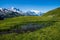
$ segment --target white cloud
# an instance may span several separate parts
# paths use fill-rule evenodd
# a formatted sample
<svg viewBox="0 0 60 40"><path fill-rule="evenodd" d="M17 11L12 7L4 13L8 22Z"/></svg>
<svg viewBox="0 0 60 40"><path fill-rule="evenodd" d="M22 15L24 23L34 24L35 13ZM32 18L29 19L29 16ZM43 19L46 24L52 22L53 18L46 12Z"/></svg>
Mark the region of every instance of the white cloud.
<svg viewBox="0 0 60 40"><path fill-rule="evenodd" d="M36 13L37 14L41 11L37 10L31 10L31 11Z"/></svg>

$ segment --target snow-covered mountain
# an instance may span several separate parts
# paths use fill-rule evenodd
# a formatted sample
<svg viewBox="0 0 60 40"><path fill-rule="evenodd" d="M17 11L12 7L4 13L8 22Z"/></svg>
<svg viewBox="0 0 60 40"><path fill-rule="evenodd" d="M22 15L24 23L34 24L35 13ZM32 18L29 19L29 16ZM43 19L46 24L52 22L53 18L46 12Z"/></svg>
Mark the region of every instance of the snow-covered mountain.
<svg viewBox="0 0 60 40"><path fill-rule="evenodd" d="M32 10L25 12L24 12L19 9L13 7L8 9L6 8L0 8L0 17L9 17L22 16L40 16L42 13L40 11L36 10Z"/></svg>
<svg viewBox="0 0 60 40"><path fill-rule="evenodd" d="M22 11L19 9L12 7L8 10L15 12L21 13Z"/></svg>
<svg viewBox="0 0 60 40"><path fill-rule="evenodd" d="M39 16L43 14L39 11L37 10L29 10L31 11L27 11L26 14L28 15L35 16Z"/></svg>
<svg viewBox="0 0 60 40"><path fill-rule="evenodd" d="M0 8L0 16L4 15L2 16L7 17L12 17L19 16L23 16L24 15L23 12L16 8L7 9L5 8Z"/></svg>

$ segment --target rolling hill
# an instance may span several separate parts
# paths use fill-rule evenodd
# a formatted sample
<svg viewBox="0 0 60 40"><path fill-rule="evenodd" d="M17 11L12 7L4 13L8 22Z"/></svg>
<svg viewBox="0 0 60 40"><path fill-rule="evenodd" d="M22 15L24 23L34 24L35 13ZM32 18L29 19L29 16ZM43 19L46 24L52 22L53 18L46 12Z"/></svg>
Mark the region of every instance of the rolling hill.
<svg viewBox="0 0 60 40"><path fill-rule="evenodd" d="M59 17L60 13L60 8L55 8L57 9L54 9L46 13L42 16L23 16L11 18L8 18L4 20L0 20L0 40L60 40L60 15Z"/></svg>
<svg viewBox="0 0 60 40"><path fill-rule="evenodd" d="M48 15L55 16L60 16L60 7L57 7L59 8L54 9L50 11L49 11L42 16L50 16Z"/></svg>

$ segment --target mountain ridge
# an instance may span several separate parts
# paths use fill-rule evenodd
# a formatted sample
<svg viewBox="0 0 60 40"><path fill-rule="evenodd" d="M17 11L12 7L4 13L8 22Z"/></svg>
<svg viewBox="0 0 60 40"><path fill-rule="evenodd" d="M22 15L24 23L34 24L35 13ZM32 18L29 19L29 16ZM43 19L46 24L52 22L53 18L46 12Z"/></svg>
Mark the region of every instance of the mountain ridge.
<svg viewBox="0 0 60 40"><path fill-rule="evenodd" d="M5 8L0 8L0 18L8 18L20 16L41 16L43 14L41 13L40 12L36 14L36 12L34 10L33 12L31 11L24 12L19 9L13 7L9 9Z"/></svg>

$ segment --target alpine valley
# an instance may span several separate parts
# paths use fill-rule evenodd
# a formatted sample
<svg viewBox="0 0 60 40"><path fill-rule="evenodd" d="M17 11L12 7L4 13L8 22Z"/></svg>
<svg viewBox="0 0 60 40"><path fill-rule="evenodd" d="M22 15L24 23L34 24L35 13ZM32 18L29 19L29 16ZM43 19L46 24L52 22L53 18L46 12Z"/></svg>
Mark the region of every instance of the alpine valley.
<svg viewBox="0 0 60 40"><path fill-rule="evenodd" d="M39 11L32 10L25 12L21 11L20 9L14 8L8 9L4 8L0 8L0 40L60 40L60 7L53 9L45 13L43 13Z"/></svg>

